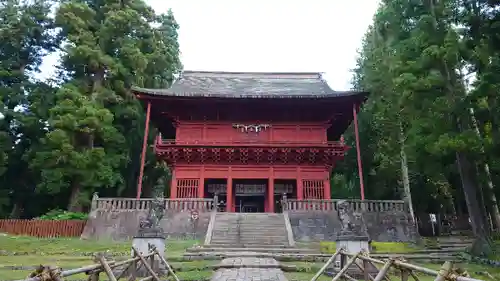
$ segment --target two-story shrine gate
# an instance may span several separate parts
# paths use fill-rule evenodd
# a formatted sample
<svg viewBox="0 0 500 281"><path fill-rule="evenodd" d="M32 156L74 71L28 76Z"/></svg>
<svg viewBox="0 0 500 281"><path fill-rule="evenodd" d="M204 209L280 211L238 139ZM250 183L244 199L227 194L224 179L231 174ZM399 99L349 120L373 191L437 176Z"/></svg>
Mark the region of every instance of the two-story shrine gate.
<svg viewBox="0 0 500 281"><path fill-rule="evenodd" d="M330 198L330 173L336 162L343 157L348 148L343 141L342 135L353 119L368 94L359 92L337 92L332 90L318 73L237 73L215 72L186 72L168 89L132 89L136 96L145 103L147 111L147 129L150 117L160 132L154 143L156 154L172 168L173 172L170 194L171 198L211 197L216 194L225 205L227 211L239 211L274 212L282 195L286 194L289 198L306 199L319 199ZM140 178L138 190L139 197L142 183Z"/></svg>

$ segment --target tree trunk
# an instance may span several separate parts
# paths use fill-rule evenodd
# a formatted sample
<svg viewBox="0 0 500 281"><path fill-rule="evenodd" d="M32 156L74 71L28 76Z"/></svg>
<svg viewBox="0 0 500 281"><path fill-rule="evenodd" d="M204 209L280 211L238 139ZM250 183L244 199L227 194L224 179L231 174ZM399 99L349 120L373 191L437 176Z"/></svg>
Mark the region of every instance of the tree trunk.
<svg viewBox="0 0 500 281"><path fill-rule="evenodd" d="M73 183L72 188L72 190L67 209L71 212L81 212L82 210L82 206L80 200L80 184L78 183Z"/></svg>
<svg viewBox="0 0 500 281"><path fill-rule="evenodd" d="M483 169L486 176L487 186L487 190L486 195L488 196L482 198L484 199L488 197L490 198L490 206L491 214L493 222L496 227L496 231L499 232L500 230L500 213L497 200L496 198L494 185L492 179L488 163L484 162ZM482 138L473 109L469 107L469 111L473 127L479 139L483 139ZM481 146L481 152L484 156L485 153L484 146Z"/></svg>
<svg viewBox="0 0 500 281"><path fill-rule="evenodd" d="M15 202L11 210L11 212L9 216L10 219L19 219L22 213L22 204L17 202Z"/></svg>
<svg viewBox="0 0 500 281"><path fill-rule="evenodd" d="M415 223L415 218L413 206L409 178L409 172L407 160L407 155L406 155L404 143L405 141L402 123L399 123L400 129L399 138L400 146L401 174L403 186L403 199L408 205L410 214L413 222Z"/></svg>
<svg viewBox="0 0 500 281"><path fill-rule="evenodd" d="M474 180L474 172L471 164L464 152L456 152L456 159L457 165L460 175L466 203L468 208L472 229L476 239L471 249L471 253L475 255L482 256L489 255L492 250L485 224L485 219L482 214L477 193L478 190Z"/></svg>

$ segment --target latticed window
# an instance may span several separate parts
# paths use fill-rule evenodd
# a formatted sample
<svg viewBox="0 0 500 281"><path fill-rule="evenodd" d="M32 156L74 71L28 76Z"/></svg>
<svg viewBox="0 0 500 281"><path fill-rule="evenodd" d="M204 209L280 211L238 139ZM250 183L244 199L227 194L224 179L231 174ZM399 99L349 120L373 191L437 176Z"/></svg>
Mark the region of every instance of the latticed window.
<svg viewBox="0 0 500 281"><path fill-rule="evenodd" d="M303 198L306 199L324 199L324 181L322 180L303 180Z"/></svg>
<svg viewBox="0 0 500 281"><path fill-rule="evenodd" d="M198 198L199 179L177 179L177 198Z"/></svg>

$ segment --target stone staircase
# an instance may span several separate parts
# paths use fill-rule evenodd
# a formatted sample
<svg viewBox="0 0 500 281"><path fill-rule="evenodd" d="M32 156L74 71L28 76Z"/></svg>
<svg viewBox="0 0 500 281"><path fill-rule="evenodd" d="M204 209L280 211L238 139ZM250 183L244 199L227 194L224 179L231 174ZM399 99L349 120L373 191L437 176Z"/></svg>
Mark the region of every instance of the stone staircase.
<svg viewBox="0 0 500 281"><path fill-rule="evenodd" d="M284 248L290 246L286 224L283 214L259 213L216 213L211 234L211 238L208 245L216 247L251 248Z"/></svg>

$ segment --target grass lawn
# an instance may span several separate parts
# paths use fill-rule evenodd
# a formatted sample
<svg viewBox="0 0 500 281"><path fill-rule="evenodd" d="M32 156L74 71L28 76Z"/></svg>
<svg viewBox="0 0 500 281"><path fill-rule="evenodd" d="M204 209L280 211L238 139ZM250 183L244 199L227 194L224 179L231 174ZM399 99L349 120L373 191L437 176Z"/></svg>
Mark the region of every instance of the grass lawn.
<svg viewBox="0 0 500 281"><path fill-rule="evenodd" d="M324 264L325 263L303 262L280 262L283 264L297 267L301 272L286 272L285 274L289 280L309 280L313 277L315 273L319 271ZM476 264L462 264L455 264L454 267L464 269L471 275L471 277L483 280L500 280L500 268L496 268L478 265ZM413 264L432 269L439 271L441 264L429 264L427 263L423 264L415 263L411 263ZM417 275L421 281L433 281L435 277L419 273ZM320 280L331 280L332 277L322 276L323 279L320 278ZM401 277L394 274L392 280L399 280ZM495 279L491 279L483 273L487 272ZM298 278L291 278L292 276Z"/></svg>
<svg viewBox="0 0 500 281"><path fill-rule="evenodd" d="M113 255L115 260L124 259L130 256L130 242L100 241L88 241L75 238L42 239L22 236L0 236L0 281L25 279L33 270L28 267L35 267L41 264L58 266L64 269L71 269L93 264L92 254L99 252L107 252ZM178 277L182 280L200 281L209 279L213 273L211 267L219 262L215 260L196 260L198 261L171 262L171 266L176 270ZM296 267L298 272L285 272L286 277L290 280L310 280L315 273L322 267L324 263L306 262L282 262L282 264ZM467 270L472 276L482 280L492 280L480 273L487 272L495 278L500 281L500 269L471 264L463 264L457 266ZM185 250L200 242L193 240L167 240L167 257L181 257ZM381 243L373 242L377 252L410 253L419 248L403 243ZM335 253L335 243L325 242L317 244L324 253ZM87 276L81 274L64 279L67 280L85 280ZM435 278L419 274L420 281L431 281ZM421 264L423 266L438 270L441 265L435 264ZM331 277L323 276L318 280L323 281L331 280ZM103 273L100 280L108 280Z"/></svg>
<svg viewBox="0 0 500 281"><path fill-rule="evenodd" d="M109 241L97 241L81 240L78 238L39 238L23 236L0 236L0 281L13 280L26 278L33 270L25 268L28 267L35 267L39 265L49 265L58 266L64 269L71 269L93 264L93 254L99 252L106 252L114 256L114 259L124 259L130 257L131 253L131 245L130 241L123 242ZM167 257L181 257L186 249L198 243L198 241L192 240L167 240L166 249ZM190 270L205 269L217 261L194 261L183 263L172 263L173 268L178 268L185 271ZM77 275L64 280L77 280L86 279L87 275ZM181 272L178 274L187 274L187 272ZM18 270L12 270L13 266Z"/></svg>

